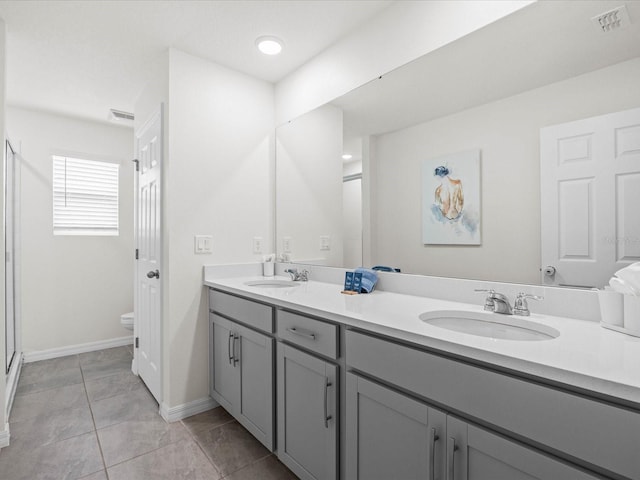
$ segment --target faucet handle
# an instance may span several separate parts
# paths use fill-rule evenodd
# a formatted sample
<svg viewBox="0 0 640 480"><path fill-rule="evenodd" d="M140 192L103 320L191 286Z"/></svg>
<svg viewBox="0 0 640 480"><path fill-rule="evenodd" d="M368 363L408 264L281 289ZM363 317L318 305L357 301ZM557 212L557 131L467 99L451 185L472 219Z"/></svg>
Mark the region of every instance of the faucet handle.
<svg viewBox="0 0 640 480"><path fill-rule="evenodd" d="M485 300L484 310L488 311L495 312L495 303L493 299L493 295L495 294L495 290L491 289L476 289L473 291L480 293L486 293L488 294Z"/></svg>
<svg viewBox="0 0 640 480"><path fill-rule="evenodd" d="M301 281L308 281L309 276L310 272L308 270L304 269L300 272L299 276Z"/></svg>
<svg viewBox="0 0 640 480"><path fill-rule="evenodd" d="M292 281L296 281L298 279L299 275L298 270L294 268L288 268L284 270L284 271L290 275Z"/></svg>
<svg viewBox="0 0 640 480"><path fill-rule="evenodd" d="M513 310L515 315L528 316L530 315L530 311L528 307L527 299L539 300L543 300L545 297L531 294L527 294L521 291L517 296L515 301Z"/></svg>

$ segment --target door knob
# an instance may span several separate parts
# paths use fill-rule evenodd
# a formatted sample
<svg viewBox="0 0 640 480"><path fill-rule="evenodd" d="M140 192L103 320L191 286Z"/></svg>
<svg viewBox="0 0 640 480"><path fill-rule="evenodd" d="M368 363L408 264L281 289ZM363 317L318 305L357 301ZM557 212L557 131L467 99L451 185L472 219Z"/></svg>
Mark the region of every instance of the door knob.
<svg viewBox="0 0 640 480"><path fill-rule="evenodd" d="M147 273L147 277L150 278L150 279L155 277L155 278L159 279L160 273L159 275L159 270L156 269L155 271L150 271Z"/></svg>

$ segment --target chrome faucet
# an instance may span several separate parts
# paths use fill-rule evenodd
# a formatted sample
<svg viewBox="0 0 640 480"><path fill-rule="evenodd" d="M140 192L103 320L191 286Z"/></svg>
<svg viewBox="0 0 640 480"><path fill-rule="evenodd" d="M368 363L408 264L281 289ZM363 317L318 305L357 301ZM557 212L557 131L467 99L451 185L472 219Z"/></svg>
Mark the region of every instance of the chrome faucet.
<svg viewBox="0 0 640 480"><path fill-rule="evenodd" d="M290 268L285 270L285 273L288 273L290 276L292 281L301 281L305 282L308 281L308 277L310 272L308 270L304 269L300 272L296 269Z"/></svg>
<svg viewBox="0 0 640 480"><path fill-rule="evenodd" d="M475 292L486 292L487 296L485 300L484 310L493 312L501 314L512 315L513 311L507 296L492 289L476 289Z"/></svg>

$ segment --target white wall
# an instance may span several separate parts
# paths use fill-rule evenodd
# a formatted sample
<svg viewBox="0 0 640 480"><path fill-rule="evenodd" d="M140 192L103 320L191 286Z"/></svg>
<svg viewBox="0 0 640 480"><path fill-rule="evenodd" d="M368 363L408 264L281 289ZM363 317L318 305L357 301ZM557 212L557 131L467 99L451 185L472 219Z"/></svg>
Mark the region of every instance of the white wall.
<svg viewBox="0 0 640 480"><path fill-rule="evenodd" d="M497 0L480 2L476 0L446 0L412 1L405 0L394 3L347 36L283 79L276 86L276 121L279 125L332 100L367 82L376 78L425 54L433 51L532 3L530 0Z"/></svg>
<svg viewBox="0 0 640 480"><path fill-rule="evenodd" d="M342 180L343 172L342 150L343 110L327 104L278 128L276 193L277 199L277 251L284 254L283 239L288 236L291 240L290 261L335 266L343 266ZM330 250L320 250L320 235L330 237ZM300 223L301 218L310 220Z"/></svg>
<svg viewBox="0 0 640 480"><path fill-rule="evenodd" d="M253 237L263 237L265 254L273 251L273 222L274 98L273 85L176 50L170 50L169 70L168 141L169 154L165 164L165 257L169 262L164 266L165 326L165 375L164 402L170 407L208 397L208 298L202 284L202 266L207 264L257 261L262 256L253 254L252 245ZM213 255L198 255L194 254L194 238L196 234L213 235Z"/></svg>
<svg viewBox="0 0 640 480"><path fill-rule="evenodd" d="M120 326L120 314L133 310L133 163L133 138L132 129L19 108L11 107L7 109L8 131L14 147L21 152L22 256L22 340L25 353L123 337L131 333ZM119 162L120 166L120 236L54 236L52 224L52 155L56 153L86 155L90 158Z"/></svg>
<svg viewBox="0 0 640 480"><path fill-rule="evenodd" d="M371 196L372 258L374 262L399 266L405 272L427 273L432 275L492 280L506 282L540 283L540 247L539 128L546 126L640 106L640 57L626 62L406 129L377 137L371 167L377 180L374 192ZM482 245L478 247L423 246L421 239L421 160L475 148L481 148L482 204Z"/></svg>

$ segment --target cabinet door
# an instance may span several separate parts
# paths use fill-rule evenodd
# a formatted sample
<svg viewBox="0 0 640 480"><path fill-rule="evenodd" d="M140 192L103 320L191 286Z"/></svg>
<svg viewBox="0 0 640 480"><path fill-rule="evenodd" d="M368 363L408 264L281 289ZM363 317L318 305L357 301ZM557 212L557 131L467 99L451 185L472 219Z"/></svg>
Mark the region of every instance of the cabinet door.
<svg viewBox="0 0 640 480"><path fill-rule="evenodd" d="M211 394L214 399L220 403L228 412L233 414L240 401L240 376L237 372L237 362L234 355L234 350L238 349L236 336L239 334L234 329L235 324L226 319L210 313L210 320L212 340L213 359L211 385Z"/></svg>
<svg viewBox="0 0 640 480"><path fill-rule="evenodd" d="M601 477L590 474L510 440L464 422L456 418L449 416L447 420L447 452L446 456L447 470L447 480L494 480L498 479L519 480L594 480Z"/></svg>
<svg viewBox="0 0 640 480"><path fill-rule="evenodd" d="M248 430L270 450L273 451L274 436L273 423L274 416L273 405L273 362L273 339L244 327L240 326L234 326L239 335L235 352L240 380L240 402L237 409L237 418L244 427Z"/></svg>
<svg viewBox="0 0 640 480"><path fill-rule="evenodd" d="M347 457L347 479L362 480L442 480L444 472L444 449L446 422L446 417L444 413L394 391L348 372L346 380L347 423L346 427Z"/></svg>
<svg viewBox="0 0 640 480"><path fill-rule="evenodd" d="M327 480L337 478L338 388L337 366L284 344L278 342L278 458L303 480Z"/></svg>

